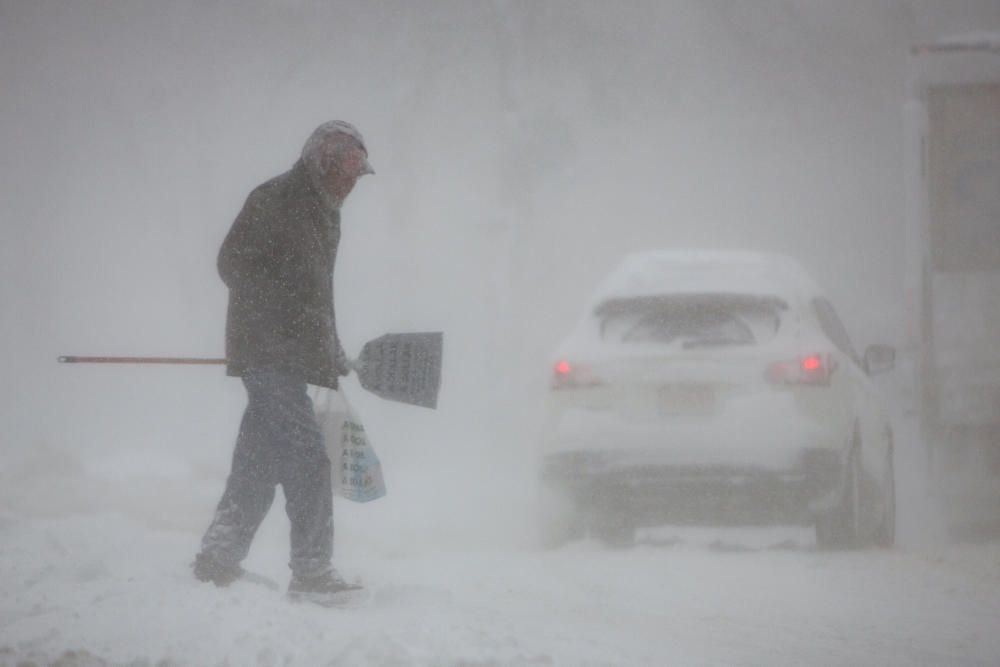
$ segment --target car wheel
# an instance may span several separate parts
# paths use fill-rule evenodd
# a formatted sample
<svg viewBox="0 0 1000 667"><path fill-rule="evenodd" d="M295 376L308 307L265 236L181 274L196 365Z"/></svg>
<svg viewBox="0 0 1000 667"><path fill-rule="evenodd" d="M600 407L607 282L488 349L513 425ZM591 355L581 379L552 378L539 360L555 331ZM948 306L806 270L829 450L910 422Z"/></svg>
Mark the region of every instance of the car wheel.
<svg viewBox="0 0 1000 667"><path fill-rule="evenodd" d="M884 477L882 486L883 500L883 510L875 537L875 542L879 547L888 548L894 546L896 529L896 503L893 448L891 445L887 450L884 468Z"/></svg>
<svg viewBox="0 0 1000 667"><path fill-rule="evenodd" d="M859 446L856 441L849 454L845 468L845 481L841 498L833 509L818 516L815 527L817 546L822 549L848 549L857 547L859 543L861 508L860 460Z"/></svg>
<svg viewBox="0 0 1000 667"><path fill-rule="evenodd" d="M583 522L575 503L570 495L564 491L545 484L542 489L539 505L539 537L542 548L547 549L555 549L573 540L580 539L584 536L584 529Z"/></svg>
<svg viewBox="0 0 1000 667"><path fill-rule="evenodd" d="M592 529L595 536L603 542L606 546L614 548L627 548L635 545L635 538L636 528L634 520L626 516L616 515L603 517L596 522Z"/></svg>

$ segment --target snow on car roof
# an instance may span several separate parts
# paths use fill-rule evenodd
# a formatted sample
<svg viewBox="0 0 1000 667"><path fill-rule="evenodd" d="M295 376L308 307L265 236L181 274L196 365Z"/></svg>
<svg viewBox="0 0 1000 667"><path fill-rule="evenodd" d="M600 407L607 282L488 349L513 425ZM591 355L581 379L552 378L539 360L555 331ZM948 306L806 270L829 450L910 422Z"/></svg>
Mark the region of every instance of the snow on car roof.
<svg viewBox="0 0 1000 667"><path fill-rule="evenodd" d="M819 289L799 263L791 258L780 254L744 251L696 250L662 250L636 253L627 256L596 291L593 306L612 299L681 293L772 295L790 300L819 295Z"/></svg>

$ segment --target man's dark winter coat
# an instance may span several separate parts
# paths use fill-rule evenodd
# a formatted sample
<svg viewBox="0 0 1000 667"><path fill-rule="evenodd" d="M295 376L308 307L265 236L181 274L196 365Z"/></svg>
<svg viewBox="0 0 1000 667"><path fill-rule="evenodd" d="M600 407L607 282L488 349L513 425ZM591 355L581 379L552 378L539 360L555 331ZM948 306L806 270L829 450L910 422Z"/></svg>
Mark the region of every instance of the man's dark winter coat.
<svg viewBox="0 0 1000 667"><path fill-rule="evenodd" d="M226 331L227 373L240 376L249 368L278 368L296 373L310 384L337 389L337 377L346 372L335 324L332 277L340 234L339 211L326 206L309 177L301 159L291 170L259 186L251 193L223 243L218 258L218 270L230 293Z"/></svg>

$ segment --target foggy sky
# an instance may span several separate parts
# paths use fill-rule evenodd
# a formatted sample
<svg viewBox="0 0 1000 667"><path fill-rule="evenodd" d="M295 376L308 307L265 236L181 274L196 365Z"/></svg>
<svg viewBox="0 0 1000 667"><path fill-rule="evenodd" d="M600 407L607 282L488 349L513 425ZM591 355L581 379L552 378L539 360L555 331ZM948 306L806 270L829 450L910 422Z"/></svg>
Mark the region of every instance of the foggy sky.
<svg viewBox="0 0 1000 667"><path fill-rule="evenodd" d="M510 433L530 426L546 383L548 352L575 322L591 290L625 253L642 249L692 246L772 250L795 255L830 294L858 345L902 340L903 104L908 45L943 34L1000 27L1000 4L983 0L956 2L545 2L27 2L0 0L0 195L3 359L10 372L0 400L5 447L71 447L103 454L209 443L226 457L242 401L242 389L215 369L85 369L56 367L57 354L221 354L226 294L213 266L220 241L253 186L291 167L306 136L321 121L343 117L363 131L377 175L363 179L346 205L336 279L338 322L349 351L387 330L444 329L447 360L440 413L426 414L361 399L387 441L414 428L457 433Z"/></svg>

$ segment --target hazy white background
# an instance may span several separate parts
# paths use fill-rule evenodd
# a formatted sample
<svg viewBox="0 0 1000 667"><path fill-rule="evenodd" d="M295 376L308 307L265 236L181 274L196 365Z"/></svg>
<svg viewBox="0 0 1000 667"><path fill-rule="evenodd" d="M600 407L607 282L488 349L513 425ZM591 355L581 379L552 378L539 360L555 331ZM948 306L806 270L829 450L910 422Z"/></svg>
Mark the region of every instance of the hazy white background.
<svg viewBox="0 0 1000 667"><path fill-rule="evenodd" d="M721 663L772 650L755 643L779 626L805 649L784 654L786 664L830 660L946 664L953 655L933 652L941 645L966 647L985 664L996 654L989 631L970 630L940 595L961 599L965 613L987 627L996 591L953 572L996 572L979 554L934 579L919 553L857 554L837 576L813 578L815 562L797 554L768 554L723 564L708 597L689 574L714 563L699 552L678 556L669 582L629 574L665 572L658 552L518 559L418 556L426 545L525 546L529 541L531 463L552 348L575 322L592 289L627 251L693 246L774 250L796 256L828 291L859 346L902 342L903 104L910 44L968 30L1000 30L1000 4L994 0L681 1L187 2L0 0L0 357L0 509L2 586L16 596L55 595L57 608L27 618L21 599L4 598L3 639L53 652L95 641L132 657L173 635L197 638L173 649L183 662L225 645L227 634L200 615L223 599L195 588L184 570L220 494L244 401L243 386L216 367L60 367L58 354L222 355L226 292L214 269L217 249L250 189L293 165L305 137L321 122L341 117L362 129L377 175L363 179L346 205L336 279L338 322L349 353L385 331L444 330L447 354L438 412L385 403L348 383L385 465L389 496L367 508L338 503L338 550L351 570L371 579L466 576L456 604L427 621L447 626L466 592L487 631L467 620L454 651L428 630L428 655L463 656L463 646L484 646L507 663L505 631L558 655L642 655L643 641L662 642L664 626L697 657L710 645ZM584 650L606 619L582 621L568 612L555 638L530 638L539 593L548 604L593 605L598 593L621 597L620 620L637 601L658 614L664 597L685 596L680 624L650 625L639 643L625 633L594 654ZM181 604L172 625L155 622L159 601L140 591L95 608L91 627L73 625L90 603L71 591L108 590L164 571L151 585ZM801 599L774 611L778 626L751 623L735 634L724 613L757 615L773 572L800 572ZM281 569L287 543L277 507L265 523L253 566ZM856 605L856 571L910 597ZM874 637L855 653L838 653L837 623L851 620ZM246 620L286 615L278 600L243 598ZM519 615L482 611L526 580ZM903 548L923 535L912 507L900 506ZM289 623L307 635L328 622L297 610ZM56 588L31 590L26 562ZM391 662L394 653L372 648L359 662ZM390 633L400 642L412 624L401 620ZM603 590L593 571L619 577ZM139 608L135 630L117 623ZM712 610L715 588L730 611ZM262 645L272 647L271 630L258 628ZM920 491L914 476L902 488Z"/></svg>
<svg viewBox="0 0 1000 667"><path fill-rule="evenodd" d="M481 467L529 461L553 345L569 329L597 281L627 252L645 248L706 246L777 250L799 257L838 306L858 345L902 340L903 139L901 117L909 45L935 36L1000 25L1000 4L986 0L845 2L271 2L0 2L0 268L0 351L9 380L0 386L0 432L9 474L18 466L78 466L97 473L110 461L160 462L163 475L202 465L211 475L224 473L243 402L243 388L216 368L59 367L57 354L220 355L227 294L214 269L217 248L250 188L291 166L312 127L330 118L348 119L363 130L377 175L363 179L346 206L336 282L338 321L350 352L385 330L445 330L446 368L439 412L427 413L358 396L392 478L393 464L442 459Z"/></svg>

